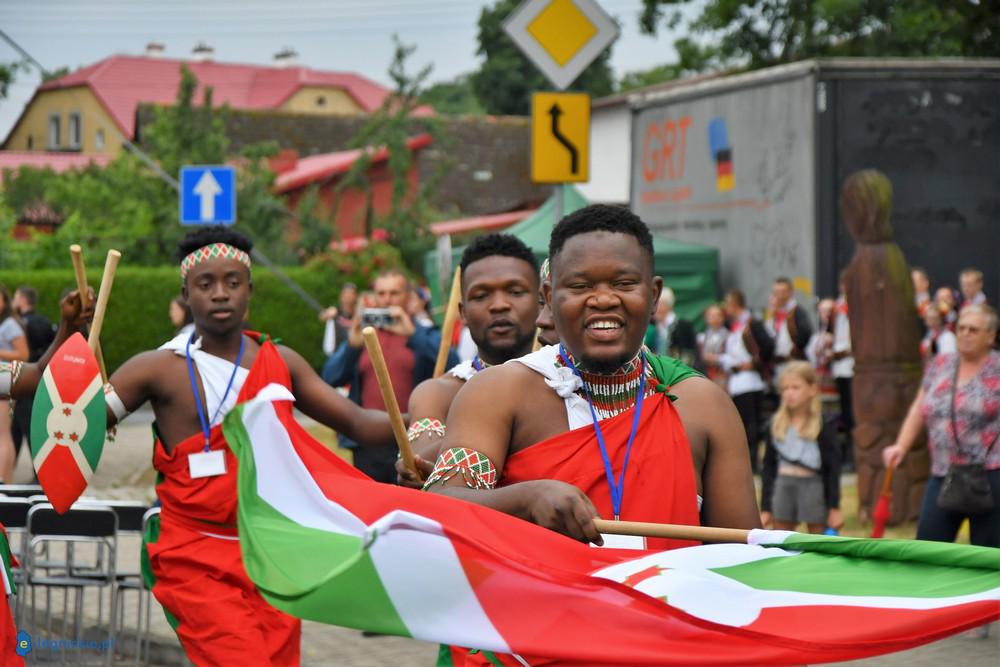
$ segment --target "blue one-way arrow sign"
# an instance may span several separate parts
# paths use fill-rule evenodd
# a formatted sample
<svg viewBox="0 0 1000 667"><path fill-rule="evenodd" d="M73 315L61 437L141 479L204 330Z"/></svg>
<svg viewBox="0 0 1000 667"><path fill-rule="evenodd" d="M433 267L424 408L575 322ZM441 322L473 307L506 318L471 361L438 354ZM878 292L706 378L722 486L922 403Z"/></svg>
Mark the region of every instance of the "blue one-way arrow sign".
<svg viewBox="0 0 1000 667"><path fill-rule="evenodd" d="M180 175L180 223L186 225L211 224L233 224L236 218L236 202L235 169L230 166L202 165L189 165L181 168Z"/></svg>

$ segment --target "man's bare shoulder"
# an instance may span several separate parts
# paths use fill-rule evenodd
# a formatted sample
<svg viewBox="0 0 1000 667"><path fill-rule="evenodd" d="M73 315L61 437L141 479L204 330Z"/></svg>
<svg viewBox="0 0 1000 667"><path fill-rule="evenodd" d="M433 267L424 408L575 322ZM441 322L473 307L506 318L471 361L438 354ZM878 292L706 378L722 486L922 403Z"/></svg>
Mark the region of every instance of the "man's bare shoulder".
<svg viewBox="0 0 1000 667"><path fill-rule="evenodd" d="M464 398L467 402L471 397L478 404L490 403L501 401L508 403L517 403L527 395L531 395L537 390L546 390L542 376L522 364L516 363L507 363L487 368L477 373L464 384L456 395L456 400Z"/></svg>
<svg viewBox="0 0 1000 667"><path fill-rule="evenodd" d="M416 387L411 394L409 400L411 421L425 416L422 412L440 412L445 416L449 406L457 393L462 389L466 382L456 377L447 374L440 377L425 380Z"/></svg>
<svg viewBox="0 0 1000 667"><path fill-rule="evenodd" d="M721 405L728 405L731 401L730 397L719 385L704 377L695 376L687 378L669 389L677 398L677 407L696 407L706 410L716 409Z"/></svg>

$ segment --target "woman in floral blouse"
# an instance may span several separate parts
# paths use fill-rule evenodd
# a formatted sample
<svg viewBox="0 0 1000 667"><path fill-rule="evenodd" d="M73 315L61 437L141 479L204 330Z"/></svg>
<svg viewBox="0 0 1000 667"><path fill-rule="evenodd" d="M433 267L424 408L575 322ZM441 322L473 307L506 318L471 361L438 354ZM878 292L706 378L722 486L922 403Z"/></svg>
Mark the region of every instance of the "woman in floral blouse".
<svg viewBox="0 0 1000 667"><path fill-rule="evenodd" d="M1000 431L1000 353L991 349L997 330L997 312L987 305L972 305L962 309L957 326L957 353L937 355L928 366L921 388L910 409L895 443L882 452L886 467L897 467L926 425L931 459L931 476L928 481L918 523L917 539L953 542L963 520L970 520L970 541L977 545L1000 547L1000 447L997 442ZM951 464L981 463L986 467L993 498L993 509L980 513L954 512L940 508L936 501Z"/></svg>

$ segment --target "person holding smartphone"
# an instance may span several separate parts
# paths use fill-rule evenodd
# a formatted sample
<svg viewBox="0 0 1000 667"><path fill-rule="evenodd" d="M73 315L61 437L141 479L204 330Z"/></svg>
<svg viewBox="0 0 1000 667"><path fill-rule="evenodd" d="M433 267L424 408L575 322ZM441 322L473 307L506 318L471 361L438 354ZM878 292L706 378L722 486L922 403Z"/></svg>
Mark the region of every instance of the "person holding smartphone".
<svg viewBox="0 0 1000 667"><path fill-rule="evenodd" d="M373 294L365 295L356 309L347 338L326 361L322 370L322 378L333 387L349 386L349 398L363 408L385 410L373 364L365 348L361 331L366 326L375 326L400 410L408 412L408 399L413 389L422 381L432 377L440 341L440 332L435 328L415 323L406 310L412 288L409 278L396 268L380 273L373 282ZM340 445L354 449L354 466L377 481L394 483L396 478L395 463L398 451L396 446L358 447L355 443L342 439ZM449 368L458 362L452 351L447 364Z"/></svg>

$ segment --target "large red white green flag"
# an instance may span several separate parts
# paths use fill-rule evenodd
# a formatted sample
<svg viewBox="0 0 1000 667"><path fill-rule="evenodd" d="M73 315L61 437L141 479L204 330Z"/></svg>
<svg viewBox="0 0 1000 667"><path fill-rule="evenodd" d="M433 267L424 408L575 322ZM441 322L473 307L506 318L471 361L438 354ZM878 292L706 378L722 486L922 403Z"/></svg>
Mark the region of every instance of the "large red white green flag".
<svg viewBox="0 0 1000 667"><path fill-rule="evenodd" d="M101 376L97 362L82 334L75 333L56 352L44 372L34 398L31 425L31 447L33 463L39 482L52 505L60 513L65 512L85 490L102 454L106 430L106 407Z"/></svg>
<svg viewBox="0 0 1000 667"><path fill-rule="evenodd" d="M751 544L707 545L665 552L640 552L591 548L529 523L470 503L371 481L312 438L293 419L289 392L273 385L228 415L223 426L228 443L238 457L239 531L244 564L252 580L270 604L299 618L519 656L527 664L652 665L806 664L855 659L912 647L1000 618L1000 550L940 543L817 537L774 531L752 531Z"/></svg>

